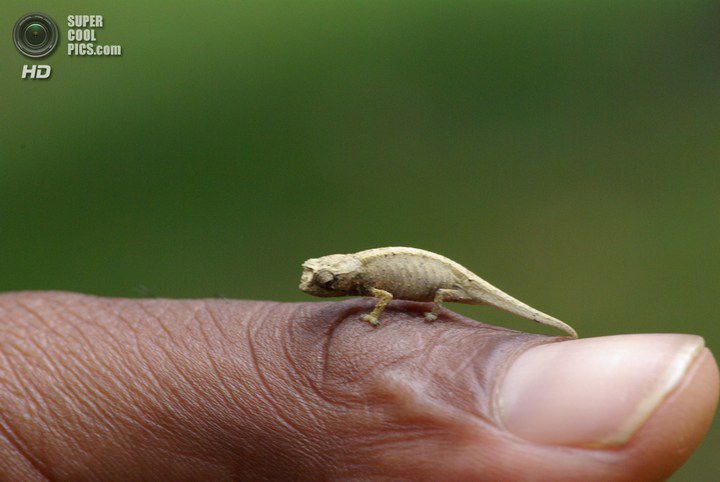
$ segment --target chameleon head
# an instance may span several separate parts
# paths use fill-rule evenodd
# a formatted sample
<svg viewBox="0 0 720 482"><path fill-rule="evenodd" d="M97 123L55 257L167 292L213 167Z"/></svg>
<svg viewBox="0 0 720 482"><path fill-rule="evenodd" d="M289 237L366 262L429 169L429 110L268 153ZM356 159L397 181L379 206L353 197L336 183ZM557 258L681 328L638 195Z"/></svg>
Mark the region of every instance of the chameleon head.
<svg viewBox="0 0 720 482"><path fill-rule="evenodd" d="M355 294L354 281L360 273L361 264L353 255L337 254L307 260L302 265L303 270L299 289L309 294L320 297L334 297Z"/></svg>

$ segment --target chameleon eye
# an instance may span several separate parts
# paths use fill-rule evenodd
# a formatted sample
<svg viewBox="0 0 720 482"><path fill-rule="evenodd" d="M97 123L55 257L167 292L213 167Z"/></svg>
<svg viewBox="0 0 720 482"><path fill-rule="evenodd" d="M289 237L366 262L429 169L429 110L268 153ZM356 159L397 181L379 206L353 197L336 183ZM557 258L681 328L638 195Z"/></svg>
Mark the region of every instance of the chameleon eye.
<svg viewBox="0 0 720 482"><path fill-rule="evenodd" d="M316 278L316 283L326 289L332 289L331 284L335 281L335 277L330 271L326 270L321 270L316 273L315 280Z"/></svg>

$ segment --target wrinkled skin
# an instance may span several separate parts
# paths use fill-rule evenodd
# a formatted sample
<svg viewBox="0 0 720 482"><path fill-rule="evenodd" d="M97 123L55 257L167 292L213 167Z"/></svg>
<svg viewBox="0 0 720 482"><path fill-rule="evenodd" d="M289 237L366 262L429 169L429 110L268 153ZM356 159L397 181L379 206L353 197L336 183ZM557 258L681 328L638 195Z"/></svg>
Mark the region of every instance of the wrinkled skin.
<svg viewBox="0 0 720 482"><path fill-rule="evenodd" d="M370 308L372 300L288 304L223 300L141 300L111 299L63 293L20 293L0 295L0 480L190 480L243 480L402 479L425 480L658 480L673 472L700 442L712 416L717 396L717 366L705 348L683 381L623 447L593 449L546 445L521 439L501 428L492 395L513 360L531 347L558 342L558 338L520 333L474 322L444 310L437 323L422 323L425 304L394 301L386 311L384 324L379 330L357 321L357 314Z"/></svg>

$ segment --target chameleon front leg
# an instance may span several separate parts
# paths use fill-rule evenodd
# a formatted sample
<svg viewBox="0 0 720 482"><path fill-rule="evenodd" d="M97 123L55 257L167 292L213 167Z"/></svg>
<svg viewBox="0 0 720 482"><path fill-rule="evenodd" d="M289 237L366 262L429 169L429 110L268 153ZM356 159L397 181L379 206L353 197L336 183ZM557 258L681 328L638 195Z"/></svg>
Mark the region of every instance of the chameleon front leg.
<svg viewBox="0 0 720 482"><path fill-rule="evenodd" d="M436 321L438 313L442 306L442 302L446 300L457 300L461 298L460 294L458 291L450 289L438 289L435 293L432 310L424 315L427 321Z"/></svg>
<svg viewBox="0 0 720 482"><path fill-rule="evenodd" d="M379 300L371 313L364 315L360 318L375 327L379 326L378 319L388 304L393 298L392 294L384 290L373 288L369 288L368 292Z"/></svg>

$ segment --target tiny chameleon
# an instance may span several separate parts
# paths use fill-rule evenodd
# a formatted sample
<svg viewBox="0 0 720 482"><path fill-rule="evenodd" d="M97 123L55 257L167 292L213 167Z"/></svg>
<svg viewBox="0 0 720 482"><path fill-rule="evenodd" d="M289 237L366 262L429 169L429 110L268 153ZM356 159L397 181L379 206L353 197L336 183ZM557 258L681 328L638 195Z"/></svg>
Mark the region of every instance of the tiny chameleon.
<svg viewBox="0 0 720 482"><path fill-rule="evenodd" d="M396 299L425 302L433 301L432 309L424 315L428 321L435 321L444 301L478 305L490 305L519 316L562 330L574 338L578 337L576 331L564 322L539 311L501 291L458 263L436 253L409 247L385 247L366 250L351 254L335 254L306 260L302 265L303 270L299 287L303 292L320 297L359 296L371 296L378 299L372 312L361 316L362 320L368 322L375 327L379 326L379 318L390 301Z"/></svg>

